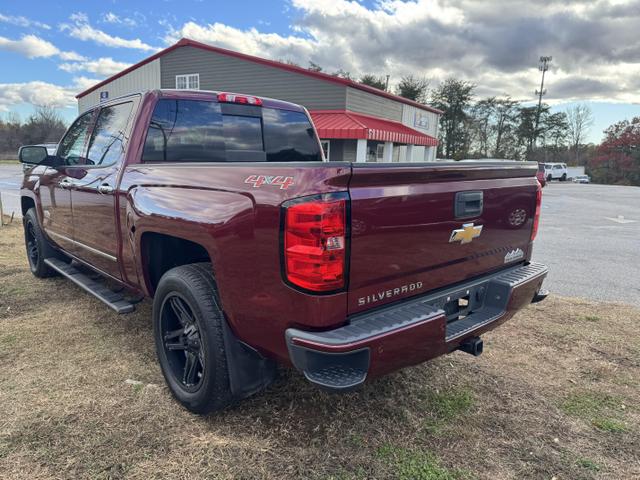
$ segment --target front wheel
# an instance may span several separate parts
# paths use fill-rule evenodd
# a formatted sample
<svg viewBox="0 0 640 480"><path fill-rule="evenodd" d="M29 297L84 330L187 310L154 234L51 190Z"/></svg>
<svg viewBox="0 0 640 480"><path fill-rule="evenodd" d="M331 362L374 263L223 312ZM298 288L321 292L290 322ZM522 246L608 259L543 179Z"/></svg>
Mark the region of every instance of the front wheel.
<svg viewBox="0 0 640 480"><path fill-rule="evenodd" d="M547 177L547 181L550 182L551 182L553 177L552 176L550 173Z"/></svg>
<svg viewBox="0 0 640 480"><path fill-rule="evenodd" d="M562 176L560 180L562 181L566 181L567 179L567 174L562 174Z"/></svg>
<svg viewBox="0 0 640 480"><path fill-rule="evenodd" d="M173 396L186 408L194 413L203 414L222 409L231 404L233 399L231 392L223 336L223 316L211 264L206 263L179 266L171 269L162 276L154 297L153 310L153 325L158 358L165 379Z"/></svg>
<svg viewBox="0 0 640 480"><path fill-rule="evenodd" d="M23 220L25 243L27 257L30 269L33 275L39 278L44 278L53 276L57 273L47 266L43 261L47 258L57 256L57 252L52 247L44 236L38 221L35 209L31 208L26 213Z"/></svg>

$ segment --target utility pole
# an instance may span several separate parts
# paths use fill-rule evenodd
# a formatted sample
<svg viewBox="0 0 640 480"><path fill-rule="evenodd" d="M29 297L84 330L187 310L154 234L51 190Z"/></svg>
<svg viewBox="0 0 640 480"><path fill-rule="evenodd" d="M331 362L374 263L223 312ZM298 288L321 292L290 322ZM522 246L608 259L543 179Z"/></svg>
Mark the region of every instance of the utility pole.
<svg viewBox="0 0 640 480"><path fill-rule="evenodd" d="M388 91L389 84L389 80L390 76L388 73L386 76L385 91Z"/></svg>
<svg viewBox="0 0 640 480"><path fill-rule="evenodd" d="M535 93L539 98L538 106L536 114L535 122L535 126L533 138L532 147L535 147L536 139L537 141L538 130L541 112L542 97L546 94L546 90L544 89L544 85L545 73L549 68L549 64L552 60L552 56L541 56L539 60L539 69L542 73L541 83L540 90L536 90Z"/></svg>

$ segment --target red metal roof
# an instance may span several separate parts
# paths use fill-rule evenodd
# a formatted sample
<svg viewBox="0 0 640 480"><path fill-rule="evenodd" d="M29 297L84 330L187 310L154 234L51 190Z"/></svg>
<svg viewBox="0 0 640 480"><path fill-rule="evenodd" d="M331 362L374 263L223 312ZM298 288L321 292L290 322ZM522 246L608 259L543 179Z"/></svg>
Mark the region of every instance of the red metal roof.
<svg viewBox="0 0 640 480"><path fill-rule="evenodd" d="M185 46L189 46L269 66L276 68L293 72L316 78L321 80L340 84L361 90L435 113L442 114L442 111L426 105L365 85L343 78L320 72L315 72L302 67L297 66L253 56L230 50L201 43L190 39L182 38L175 44L161 51L100 82L75 96L81 98L110 82L178 48Z"/></svg>
<svg viewBox="0 0 640 480"><path fill-rule="evenodd" d="M438 139L406 126L400 123L346 110L316 110L310 112L320 138L327 139L364 139L429 146L438 146Z"/></svg>

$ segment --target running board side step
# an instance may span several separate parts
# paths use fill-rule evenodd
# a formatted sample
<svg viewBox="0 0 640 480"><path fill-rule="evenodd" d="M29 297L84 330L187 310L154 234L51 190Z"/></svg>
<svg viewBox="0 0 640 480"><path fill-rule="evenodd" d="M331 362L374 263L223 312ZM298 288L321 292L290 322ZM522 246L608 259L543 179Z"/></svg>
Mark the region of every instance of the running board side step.
<svg viewBox="0 0 640 480"><path fill-rule="evenodd" d="M70 280L83 289L97 298L119 314L129 313L135 311L135 303L128 300L120 293L114 292L98 281L93 280L87 275L72 265L56 258L47 258L43 261L48 266Z"/></svg>

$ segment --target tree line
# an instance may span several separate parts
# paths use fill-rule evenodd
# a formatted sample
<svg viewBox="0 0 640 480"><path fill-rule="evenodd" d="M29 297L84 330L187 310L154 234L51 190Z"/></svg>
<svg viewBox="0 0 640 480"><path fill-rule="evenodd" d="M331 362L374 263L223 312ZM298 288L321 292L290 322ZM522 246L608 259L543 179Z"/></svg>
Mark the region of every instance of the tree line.
<svg viewBox="0 0 640 480"><path fill-rule="evenodd" d="M640 117L618 122L605 129L602 144L595 145L586 141L594 122L593 114L587 105L579 104L553 114L548 104L532 105L514 100L508 96L499 97L475 98L475 84L450 77L431 90L427 79L409 75L402 78L396 88L395 93L406 98L433 106L444 112L440 119L438 157L457 160L464 159L493 158L566 163L570 165L584 166L587 174L597 183L640 185ZM359 82L381 89L383 78L365 74Z"/></svg>
<svg viewBox="0 0 640 480"><path fill-rule="evenodd" d="M544 104L540 107L517 101L508 96L476 98L474 83L450 78L431 89L429 79L412 75L403 76L394 89L394 93L417 102L428 104L444 112L440 119L438 158L454 159L498 158L544 162L562 162L571 165L582 165L596 182L640 185L640 117L616 123L605 130L603 142L599 145L587 144L586 139L594 120L592 113L587 105L576 105L562 112L552 113L549 105ZM15 158L20 145L58 142L66 128L65 123L53 107L39 105L24 123L16 114L9 114L4 120L0 118L0 154L4 158ZM389 90L387 76L368 74L355 78L347 71L341 69L330 74L362 83L381 90ZM319 65L309 61L308 70L324 71Z"/></svg>
<svg viewBox="0 0 640 480"><path fill-rule="evenodd" d="M17 158L17 152L20 146L25 145L45 143L57 143L61 138L67 127L65 123L57 112L55 108L48 106L38 106L30 116L23 122L16 113L11 113L3 119L0 119L0 153L3 159Z"/></svg>

